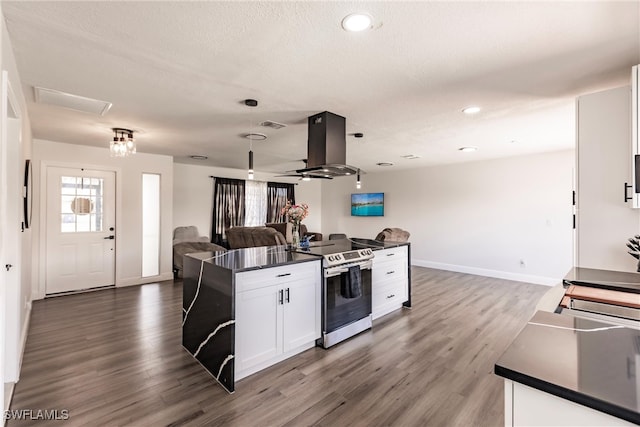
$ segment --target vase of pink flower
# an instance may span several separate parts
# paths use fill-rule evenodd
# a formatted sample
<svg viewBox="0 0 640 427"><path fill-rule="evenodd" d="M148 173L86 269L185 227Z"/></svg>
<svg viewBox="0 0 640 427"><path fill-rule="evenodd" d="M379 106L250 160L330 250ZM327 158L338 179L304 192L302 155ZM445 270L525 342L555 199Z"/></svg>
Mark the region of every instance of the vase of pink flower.
<svg viewBox="0 0 640 427"><path fill-rule="evenodd" d="M309 210L308 205L304 203L298 204L293 204L288 200L286 204L281 210L281 214L286 216L288 222L292 223L292 247L300 247L300 239L299 230L301 221L308 216Z"/></svg>

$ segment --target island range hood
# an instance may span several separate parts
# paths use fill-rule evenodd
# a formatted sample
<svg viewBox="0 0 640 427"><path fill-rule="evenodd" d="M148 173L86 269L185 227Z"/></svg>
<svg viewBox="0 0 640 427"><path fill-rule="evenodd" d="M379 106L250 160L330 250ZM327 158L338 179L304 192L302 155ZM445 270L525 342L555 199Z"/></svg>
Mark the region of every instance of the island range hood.
<svg viewBox="0 0 640 427"><path fill-rule="evenodd" d="M330 179L337 177L355 175L359 172L358 168L346 164L346 119L336 114L326 111L312 116L308 117L308 151L307 164L305 168L287 172L293 176Z"/></svg>

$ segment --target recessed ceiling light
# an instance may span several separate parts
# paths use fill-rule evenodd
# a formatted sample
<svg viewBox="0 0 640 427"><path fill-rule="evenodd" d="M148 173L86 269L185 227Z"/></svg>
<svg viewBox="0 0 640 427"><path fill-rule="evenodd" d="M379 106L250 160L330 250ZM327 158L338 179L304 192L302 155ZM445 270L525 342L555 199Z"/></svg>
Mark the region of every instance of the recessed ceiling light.
<svg viewBox="0 0 640 427"><path fill-rule="evenodd" d="M190 158L196 160L207 160L208 158L208 156L202 155L191 155Z"/></svg>
<svg viewBox="0 0 640 427"><path fill-rule="evenodd" d="M478 150L478 148L477 147L469 146L465 146L467 147L462 147L458 149L459 151L466 152L474 152Z"/></svg>
<svg viewBox="0 0 640 427"><path fill-rule="evenodd" d="M254 141L260 141L265 140L267 139L267 135L260 133L248 133L244 135L245 138Z"/></svg>
<svg viewBox="0 0 640 427"><path fill-rule="evenodd" d="M422 157L417 155L411 154L407 154L409 155L404 155L400 157L411 160L418 159Z"/></svg>
<svg viewBox="0 0 640 427"><path fill-rule="evenodd" d="M476 106L468 106L462 110L463 113L468 114L475 114L479 112L481 110L480 107Z"/></svg>
<svg viewBox="0 0 640 427"><path fill-rule="evenodd" d="M347 16L342 20L342 26L344 30L351 32L357 32L366 30L372 28L373 19L370 15L362 13L355 13Z"/></svg>
<svg viewBox="0 0 640 427"><path fill-rule="evenodd" d="M393 166L393 163L391 162L380 162L375 164L378 166L384 167Z"/></svg>

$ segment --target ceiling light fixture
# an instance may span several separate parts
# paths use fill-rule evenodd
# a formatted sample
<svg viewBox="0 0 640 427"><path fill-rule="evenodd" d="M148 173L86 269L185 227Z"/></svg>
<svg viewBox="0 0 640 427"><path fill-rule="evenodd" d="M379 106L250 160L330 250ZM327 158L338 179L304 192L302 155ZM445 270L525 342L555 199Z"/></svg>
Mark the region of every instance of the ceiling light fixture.
<svg viewBox="0 0 640 427"><path fill-rule="evenodd" d="M385 167L387 167L395 165L391 162L379 162L375 164L378 166Z"/></svg>
<svg viewBox="0 0 640 427"><path fill-rule="evenodd" d="M466 146L458 149L459 151L466 152L474 152L478 150L478 148L476 147L470 146Z"/></svg>
<svg viewBox="0 0 640 427"><path fill-rule="evenodd" d="M463 113L468 114L475 114L479 112L481 110L480 107L476 106L468 106L462 110Z"/></svg>
<svg viewBox="0 0 640 427"><path fill-rule="evenodd" d="M254 166L253 161L252 140L262 140L266 139L266 135L254 133L251 132L244 136L249 139L250 143L249 157L248 176L248 180L254 180ZM246 99L244 102L246 106L251 107L257 107L259 101L252 99ZM250 131L252 127L252 122L250 119ZM263 138L256 138L254 137L259 135Z"/></svg>
<svg viewBox="0 0 640 427"><path fill-rule="evenodd" d="M208 158L208 156L202 155L191 155L189 156L191 159L198 160L207 160Z"/></svg>
<svg viewBox="0 0 640 427"><path fill-rule="evenodd" d="M357 172L356 189L361 189L361 182L360 173L360 169L358 169Z"/></svg>
<svg viewBox="0 0 640 427"><path fill-rule="evenodd" d="M133 131L128 129L120 128L112 128L114 135L113 140L110 141L110 151L111 157L126 157L132 154L136 154L136 145L135 141L133 137Z"/></svg>
<svg viewBox="0 0 640 427"><path fill-rule="evenodd" d="M342 27L345 31L354 32L358 32L373 28L372 27L373 19L370 15L363 13L355 13L347 16L342 20Z"/></svg>
<svg viewBox="0 0 640 427"><path fill-rule="evenodd" d="M248 133L244 135L245 138L251 140L251 141L255 140L258 141L262 141L267 139L267 135L260 133L255 133L251 132L253 133Z"/></svg>

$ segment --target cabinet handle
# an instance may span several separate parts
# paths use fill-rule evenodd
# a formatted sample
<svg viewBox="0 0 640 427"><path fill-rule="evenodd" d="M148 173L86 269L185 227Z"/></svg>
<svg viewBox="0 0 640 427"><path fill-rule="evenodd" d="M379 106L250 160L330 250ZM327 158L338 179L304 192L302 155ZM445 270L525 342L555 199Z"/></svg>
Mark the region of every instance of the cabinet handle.
<svg viewBox="0 0 640 427"><path fill-rule="evenodd" d="M282 273L284 274L279 274L275 277L284 277L289 276L292 274L290 273Z"/></svg>
<svg viewBox="0 0 640 427"><path fill-rule="evenodd" d="M395 294L390 294L392 295L389 295L385 298L389 299L395 297Z"/></svg>
<svg viewBox="0 0 640 427"><path fill-rule="evenodd" d="M629 197L627 196L628 192L627 190L631 188L632 188L632 186L625 182L624 185L624 200L625 204L628 200L632 200L633 197Z"/></svg>
<svg viewBox="0 0 640 427"><path fill-rule="evenodd" d="M394 253L390 253L385 256L393 256L396 254Z"/></svg>
<svg viewBox="0 0 640 427"><path fill-rule="evenodd" d="M389 271L386 273L387 275L395 273L395 271Z"/></svg>
<svg viewBox="0 0 640 427"><path fill-rule="evenodd" d="M279 304L282 305L283 305L283 290L279 290Z"/></svg>
<svg viewBox="0 0 640 427"><path fill-rule="evenodd" d="M290 289L288 288L286 288L285 293L285 300L288 304L290 301Z"/></svg>

